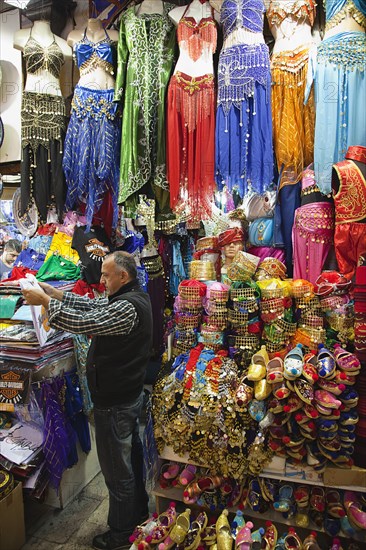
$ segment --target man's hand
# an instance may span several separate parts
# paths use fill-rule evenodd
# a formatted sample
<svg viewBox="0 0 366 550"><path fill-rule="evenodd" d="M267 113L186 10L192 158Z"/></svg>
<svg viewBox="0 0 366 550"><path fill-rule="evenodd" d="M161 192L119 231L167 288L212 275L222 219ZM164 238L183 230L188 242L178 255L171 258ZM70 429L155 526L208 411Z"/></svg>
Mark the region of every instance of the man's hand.
<svg viewBox="0 0 366 550"><path fill-rule="evenodd" d="M40 285L43 290L49 297L62 301L63 295L63 291L56 289L51 285L47 283L41 282L37 283Z"/></svg>
<svg viewBox="0 0 366 550"><path fill-rule="evenodd" d="M38 289L23 289L22 292L23 295L26 300L27 304L32 305L43 305L46 309L48 306L49 302L51 298L42 290ZM51 285L46 285L49 286Z"/></svg>

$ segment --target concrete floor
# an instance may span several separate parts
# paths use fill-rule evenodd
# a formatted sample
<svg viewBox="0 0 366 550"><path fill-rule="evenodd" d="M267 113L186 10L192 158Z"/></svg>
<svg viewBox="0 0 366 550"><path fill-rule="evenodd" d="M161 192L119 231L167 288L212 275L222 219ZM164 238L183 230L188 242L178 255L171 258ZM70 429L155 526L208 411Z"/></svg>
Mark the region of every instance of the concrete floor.
<svg viewBox="0 0 366 550"><path fill-rule="evenodd" d="M25 520L27 541L21 550L90 550L93 537L107 530L108 498L107 491L102 474L100 472L79 494L75 499L62 510L43 505L33 501L25 502ZM150 497L150 510L155 511L155 504L154 497Z"/></svg>

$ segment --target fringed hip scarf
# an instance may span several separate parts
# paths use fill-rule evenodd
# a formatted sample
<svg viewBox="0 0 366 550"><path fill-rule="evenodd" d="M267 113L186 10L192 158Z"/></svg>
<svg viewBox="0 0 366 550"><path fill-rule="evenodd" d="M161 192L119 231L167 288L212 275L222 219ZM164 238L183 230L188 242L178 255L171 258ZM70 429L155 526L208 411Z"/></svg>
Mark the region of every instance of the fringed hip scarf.
<svg viewBox="0 0 366 550"><path fill-rule="evenodd" d="M23 92L21 111L21 144L22 148L21 171L21 215L25 214L29 209L34 201L37 207L42 224L46 222L49 207L55 206L60 220L62 216L64 201L64 181L62 173L62 162L63 144L66 128L66 114L65 101L63 97L49 94L30 92Z"/></svg>
<svg viewBox="0 0 366 550"><path fill-rule="evenodd" d="M120 124L119 120L118 103L113 103L114 89L100 90L90 89L76 85L72 105L72 113L65 140L63 165L67 186L66 208L72 211L81 201L86 203L85 215L87 220L87 227L91 226L93 215L100 210L104 197L109 190L112 195L113 213L112 227L116 226L118 213L117 208L119 177Z"/></svg>
<svg viewBox="0 0 366 550"><path fill-rule="evenodd" d="M315 116L315 109L313 89L311 90L307 104L304 105L305 92L308 68L309 50L308 46L303 45L292 51L283 51L273 55L271 59L272 85L272 114L274 147L279 171L283 169L281 177L280 186L297 183L300 179L302 171L313 160L314 144Z"/></svg>
<svg viewBox="0 0 366 550"><path fill-rule="evenodd" d="M21 110L21 138L22 148L30 145L34 158L39 146L43 146L49 151L51 141L56 140L62 144L63 136L66 129L66 111L64 98L60 96L31 92L23 92ZM60 152L62 154L62 146Z"/></svg>
<svg viewBox="0 0 366 550"><path fill-rule="evenodd" d="M294 275L295 279L300 278L305 279L313 283L320 274L334 238L334 208L332 204L323 202L325 203L312 203L299 207L295 212L295 216L292 233L293 241Z"/></svg>
<svg viewBox="0 0 366 550"><path fill-rule="evenodd" d="M213 199L214 185L214 142L215 120L215 100L214 75L206 74L199 77L192 77L178 71L171 79L168 90L167 129L168 127L167 153L168 161L167 170L172 208L176 208L181 201L185 200L191 210L191 215L198 219L206 218L211 209L210 205Z"/></svg>

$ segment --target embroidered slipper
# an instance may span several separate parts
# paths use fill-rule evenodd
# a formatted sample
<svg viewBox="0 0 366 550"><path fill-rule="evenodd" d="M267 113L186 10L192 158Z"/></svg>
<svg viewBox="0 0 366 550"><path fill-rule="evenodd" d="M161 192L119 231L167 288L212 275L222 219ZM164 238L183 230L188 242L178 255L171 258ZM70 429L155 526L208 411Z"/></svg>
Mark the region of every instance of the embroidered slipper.
<svg viewBox="0 0 366 550"><path fill-rule="evenodd" d="M253 399L249 404L248 409L249 414L253 420L257 421L255 422L260 422L265 416L267 410L266 403L263 401L258 401L257 399Z"/></svg>
<svg viewBox="0 0 366 550"><path fill-rule="evenodd" d="M267 364L267 382L270 384L281 383L284 379L283 372L284 368L283 361L280 357L273 357Z"/></svg>
<svg viewBox="0 0 366 550"><path fill-rule="evenodd" d="M278 500L273 503L273 506L276 511L283 512L288 512L291 506L294 497L293 492L293 488L290 484L285 484L280 487L278 493Z"/></svg>
<svg viewBox="0 0 366 550"><path fill-rule="evenodd" d="M318 404L328 409L328 408L333 409L337 409L342 405L342 401L335 398L335 396L331 393L325 390L316 390L314 394L316 404Z"/></svg>
<svg viewBox="0 0 366 550"><path fill-rule="evenodd" d="M179 476L179 484L184 487L188 485L194 479L197 472L197 467L194 465L190 464L186 464L181 472Z"/></svg>
<svg viewBox="0 0 366 550"><path fill-rule="evenodd" d="M318 369L318 373L319 377L324 378L334 378L335 374L336 363L333 355L323 344L319 344L318 347L317 365Z"/></svg>
<svg viewBox="0 0 366 550"><path fill-rule="evenodd" d="M303 542L303 550L321 550L320 546L318 544L316 539L318 534L314 531L312 531L305 539Z"/></svg>
<svg viewBox="0 0 366 550"><path fill-rule="evenodd" d="M346 371L348 373L353 373L357 374L361 368L361 364L359 360L355 354L349 352L340 346L340 344L334 344L334 356L339 367L342 371Z"/></svg>
<svg viewBox="0 0 366 550"><path fill-rule="evenodd" d="M306 403L310 405L311 405L312 402L314 398L314 394L313 387L310 383L305 380L301 379L296 379L294 382L294 388L296 393L301 400Z"/></svg>
<svg viewBox="0 0 366 550"><path fill-rule="evenodd" d="M289 380L293 380L298 377L301 376L304 362L303 359L302 344L297 344L293 349L288 352L285 358L284 363L284 378Z"/></svg>
<svg viewBox="0 0 366 550"><path fill-rule="evenodd" d="M190 517L191 511L188 507L184 512L178 515L175 523L167 538L163 542L159 544L158 549L161 550L168 550L176 546L175 545L183 543L188 533L190 526Z"/></svg>
<svg viewBox="0 0 366 550"><path fill-rule="evenodd" d="M345 384L341 383L339 383L334 379L330 380L325 378L320 378L318 381L318 387L334 394L335 395L339 396L346 388Z"/></svg>
<svg viewBox="0 0 366 550"><path fill-rule="evenodd" d="M252 522L248 521L239 531L235 539L235 550L250 550L252 547L252 537L251 530L254 526Z"/></svg>
<svg viewBox="0 0 366 550"><path fill-rule="evenodd" d="M216 525L217 548L224 550L231 550L233 541L230 527L228 519L228 510L225 508L217 520Z"/></svg>
<svg viewBox="0 0 366 550"><path fill-rule="evenodd" d="M263 550L275 550L276 545L278 536L278 533L276 528L274 524L270 521L266 521L266 527L265 532L263 536L262 542L262 546ZM263 543L265 544L263 547Z"/></svg>
<svg viewBox="0 0 366 550"><path fill-rule="evenodd" d="M302 550L302 543L294 528L290 526L288 533L284 538L284 546L285 550Z"/></svg>
<svg viewBox="0 0 366 550"><path fill-rule="evenodd" d="M291 394L291 390L289 389L284 381L283 381L279 383L274 383L272 386L272 392L275 397L280 400L285 399Z"/></svg>

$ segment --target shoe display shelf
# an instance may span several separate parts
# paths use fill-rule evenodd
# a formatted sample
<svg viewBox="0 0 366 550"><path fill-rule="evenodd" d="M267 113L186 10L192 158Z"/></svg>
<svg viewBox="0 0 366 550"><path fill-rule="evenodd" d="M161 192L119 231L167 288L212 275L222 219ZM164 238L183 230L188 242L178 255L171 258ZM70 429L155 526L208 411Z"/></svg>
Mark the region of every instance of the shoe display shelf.
<svg viewBox="0 0 366 550"><path fill-rule="evenodd" d="M283 460L284 466L283 472L275 472L268 468L263 470L259 477L291 483L305 484L359 492L366 492L366 485L362 482L362 486L327 483L327 477L321 474L317 474L311 467L300 467L296 476L296 468L292 467L289 475L286 475L285 464L285 460ZM311 519L308 527L300 527L296 526L294 517L288 518L283 517L281 513L274 510L267 510L264 512L253 511L250 507L245 507L243 513L246 518L259 521L262 525L269 520L276 524L291 526L305 533L309 531L316 531L319 533L325 533L325 530L317 525ZM162 513L167 507L170 501L183 502L183 487L177 487L161 488L157 480L153 492L156 504L156 510L158 514ZM159 454L159 462L167 461L185 464L190 464L209 469L209 465L198 464L188 459L188 455L184 456L177 455L170 447L165 447L164 451ZM365 542L366 538L366 531L360 531L351 539L360 542ZM183 504L183 507L189 507L195 509L204 509L204 507L194 504ZM238 507L228 508L230 513L235 514ZM343 533L337 536L343 539L350 539L347 535ZM361 473L366 475L366 470L357 468ZM222 510L217 510L211 514L219 514ZM340 474L348 471L339 468ZM305 475L309 475L310 479L306 479ZM257 529L257 521L255 525Z"/></svg>

